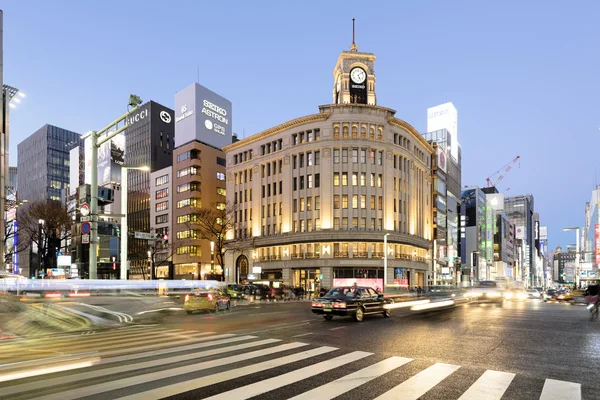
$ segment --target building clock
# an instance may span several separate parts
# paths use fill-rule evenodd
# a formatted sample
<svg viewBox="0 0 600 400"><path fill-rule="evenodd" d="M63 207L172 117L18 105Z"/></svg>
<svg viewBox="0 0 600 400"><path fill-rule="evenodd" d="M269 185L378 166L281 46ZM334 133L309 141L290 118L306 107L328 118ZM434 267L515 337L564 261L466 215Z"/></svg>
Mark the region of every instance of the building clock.
<svg viewBox="0 0 600 400"><path fill-rule="evenodd" d="M364 82L366 78L366 74L365 72L362 68L356 67L351 70L350 75L351 78L354 83L360 84Z"/></svg>

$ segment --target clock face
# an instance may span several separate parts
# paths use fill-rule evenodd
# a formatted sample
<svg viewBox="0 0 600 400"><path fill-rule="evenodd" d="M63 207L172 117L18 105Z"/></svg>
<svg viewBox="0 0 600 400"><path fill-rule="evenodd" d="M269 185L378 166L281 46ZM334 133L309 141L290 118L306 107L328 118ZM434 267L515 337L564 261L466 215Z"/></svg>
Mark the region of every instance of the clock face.
<svg viewBox="0 0 600 400"><path fill-rule="evenodd" d="M352 69L350 73L350 76L353 82L359 84L364 82L366 78L366 74L364 70L360 68L356 68Z"/></svg>

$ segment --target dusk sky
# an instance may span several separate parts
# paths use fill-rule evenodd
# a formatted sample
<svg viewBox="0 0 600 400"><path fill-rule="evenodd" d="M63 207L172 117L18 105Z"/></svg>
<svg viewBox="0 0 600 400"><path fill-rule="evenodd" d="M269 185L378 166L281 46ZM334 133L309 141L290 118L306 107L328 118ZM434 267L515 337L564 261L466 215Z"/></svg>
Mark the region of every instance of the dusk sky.
<svg viewBox="0 0 600 400"><path fill-rule="evenodd" d="M134 2L112 1L42 1L20 0L0 3L4 11L4 83L20 88L28 96L11 113L11 165L17 165L17 144L46 123L82 133L100 129L124 112L130 92L173 108L174 94L199 78L200 83L232 101L234 133L247 136L286 121L318 111L317 105L332 103L333 69L339 53L351 45L351 19L356 17L356 41L360 51L376 53L377 104L397 110L397 115L423 133L426 128L426 108L452 100L459 113L458 139L462 147L462 184L485 186L487 178L518 155L522 158L498 186L508 195L533 194L542 225L549 226L549 248L576 242L574 232L562 232L563 227L584 225L584 204L591 198L600 144L600 23L600 1L457 1L399 2L331 1L273 2L155 1Z"/></svg>

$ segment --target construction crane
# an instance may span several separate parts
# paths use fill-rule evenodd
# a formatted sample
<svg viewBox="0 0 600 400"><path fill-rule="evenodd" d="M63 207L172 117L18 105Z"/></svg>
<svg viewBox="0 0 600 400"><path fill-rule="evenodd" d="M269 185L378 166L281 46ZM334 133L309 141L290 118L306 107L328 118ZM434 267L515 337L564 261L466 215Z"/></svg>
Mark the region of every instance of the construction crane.
<svg viewBox="0 0 600 400"><path fill-rule="evenodd" d="M517 155L513 160L491 175L486 179L488 188L489 187L496 187L499 182L503 179L510 170L515 163L521 158ZM502 173L495 182L492 183L491 178L497 174L500 173L502 172Z"/></svg>

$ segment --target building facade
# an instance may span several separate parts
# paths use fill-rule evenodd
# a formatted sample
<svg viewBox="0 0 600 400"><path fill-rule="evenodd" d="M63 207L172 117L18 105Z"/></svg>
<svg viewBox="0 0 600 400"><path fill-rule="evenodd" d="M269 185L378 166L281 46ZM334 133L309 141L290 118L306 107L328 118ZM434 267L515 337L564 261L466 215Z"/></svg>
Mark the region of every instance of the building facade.
<svg viewBox="0 0 600 400"><path fill-rule="evenodd" d="M488 211L486 195L480 187L467 187L462 190L461 219L461 230L460 249L462 268L462 282L464 283L490 279L489 273L493 257L492 215Z"/></svg>
<svg viewBox="0 0 600 400"><path fill-rule="evenodd" d="M533 195L519 195L521 196L506 197L504 201L504 211L509 220L515 225L516 250L521 276L514 279L521 280L528 286L537 286L536 264L537 251L535 245L535 230L533 214L534 214L534 200Z"/></svg>
<svg viewBox="0 0 600 400"><path fill-rule="evenodd" d="M350 51L341 54L334 69L334 104L319 106L319 113L289 121L224 147L227 158L227 191L237 211L234 230L228 235L232 241L246 244L226 253L226 264L231 282L267 282L272 285L285 284L311 291L351 283L365 284L382 289L385 284L403 286L426 286L432 247L432 193L431 160L433 148L411 125L395 117L395 111L376 105L374 64L375 54L359 52L354 42ZM389 268L384 271L385 259Z"/></svg>
<svg viewBox="0 0 600 400"><path fill-rule="evenodd" d="M155 234L160 240L152 244L151 255L154 261L154 269L153 276L159 279L171 278L173 274L171 265L172 253L169 243L170 238L171 226L173 219L173 210L172 167L170 166L151 173L150 206L150 232Z"/></svg>
<svg viewBox="0 0 600 400"><path fill-rule="evenodd" d="M78 133L47 124L18 144L17 186L19 189L18 198L20 202L26 200L30 203L37 201L59 201L64 200L64 195L69 184L70 149L75 146L84 144ZM31 246L18 254L18 268L22 275L30 277L32 272L40 265L32 265L37 258L35 246Z"/></svg>
<svg viewBox="0 0 600 400"><path fill-rule="evenodd" d="M127 169L128 189L128 203L127 207L128 228L130 235L136 232L150 232L151 224L150 220L151 206L151 173L171 166L173 162L173 153L175 146L174 111L152 100L140 106L136 113L129 117L127 122L130 127L125 130L125 150L124 163L129 166L150 166L149 171ZM128 242L128 253L131 278L150 278L149 270L150 264L148 258L149 244L147 240L132 238Z"/></svg>
<svg viewBox="0 0 600 400"><path fill-rule="evenodd" d="M203 209L215 209L223 210L227 209L226 172L226 159L221 147L232 142L234 138L231 128L232 120L232 105L230 101L201 85L194 83L175 94L176 122L176 149L173 156L172 189L173 194L172 229L171 241L175 247L173 257L174 279L216 279L227 278L215 258L214 237L204 237L199 227L199 211Z"/></svg>

